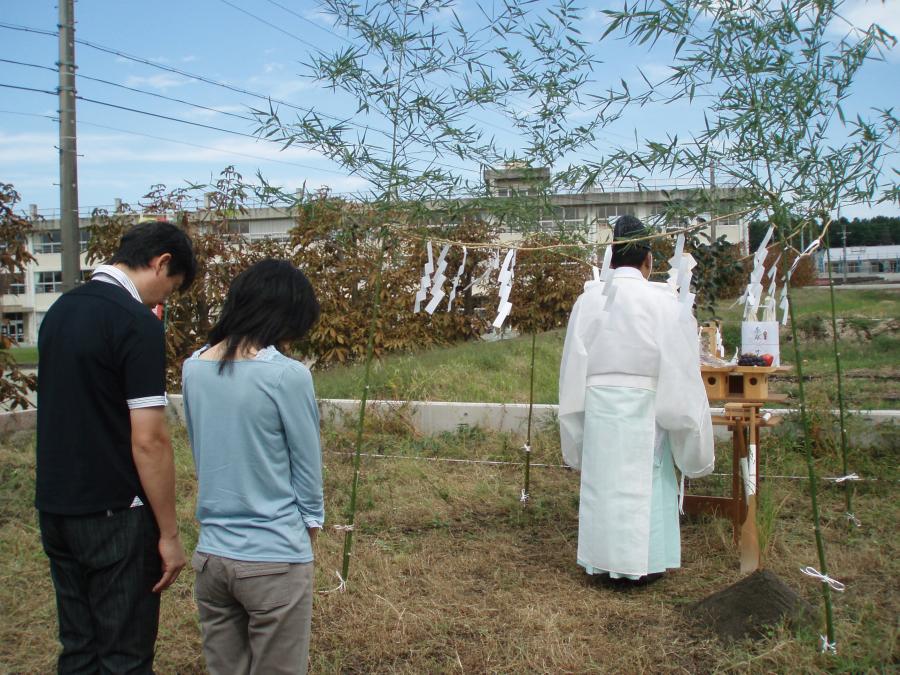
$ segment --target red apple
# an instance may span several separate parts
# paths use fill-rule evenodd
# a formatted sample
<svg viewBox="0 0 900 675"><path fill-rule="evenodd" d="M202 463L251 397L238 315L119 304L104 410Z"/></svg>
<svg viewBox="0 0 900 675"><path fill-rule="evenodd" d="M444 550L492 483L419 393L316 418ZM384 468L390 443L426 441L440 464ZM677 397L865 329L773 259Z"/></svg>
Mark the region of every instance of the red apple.
<svg viewBox="0 0 900 675"><path fill-rule="evenodd" d="M767 354L761 354L760 357L765 363L765 366L768 367L772 366L775 357L771 354L765 353Z"/></svg>

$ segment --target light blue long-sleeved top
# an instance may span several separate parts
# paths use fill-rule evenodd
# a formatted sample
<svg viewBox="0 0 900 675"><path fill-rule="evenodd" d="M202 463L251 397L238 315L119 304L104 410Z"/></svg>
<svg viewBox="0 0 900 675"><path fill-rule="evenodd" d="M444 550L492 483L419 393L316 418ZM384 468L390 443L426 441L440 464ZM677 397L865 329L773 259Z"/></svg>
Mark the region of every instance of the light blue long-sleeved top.
<svg viewBox="0 0 900 675"><path fill-rule="evenodd" d="M266 347L253 359L236 361L220 375L219 361L198 359L204 347L183 363L184 410L199 483L196 514L201 526L197 551L239 560L300 563L314 560L306 527L321 527L324 521L324 509L318 411L311 375L306 366L279 353L274 347Z"/></svg>

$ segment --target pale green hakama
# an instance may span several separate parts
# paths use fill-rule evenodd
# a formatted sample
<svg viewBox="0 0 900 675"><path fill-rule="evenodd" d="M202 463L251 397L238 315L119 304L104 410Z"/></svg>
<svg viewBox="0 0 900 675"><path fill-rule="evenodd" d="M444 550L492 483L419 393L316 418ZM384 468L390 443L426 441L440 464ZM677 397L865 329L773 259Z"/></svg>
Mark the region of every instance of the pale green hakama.
<svg viewBox="0 0 900 675"><path fill-rule="evenodd" d="M680 542L678 500L678 485L668 434L656 425L654 412L655 390L613 386L587 387L585 401L584 447L592 449L583 455L579 529L578 563L590 574L609 573L610 577L636 579L647 574L659 573L680 566Z"/></svg>

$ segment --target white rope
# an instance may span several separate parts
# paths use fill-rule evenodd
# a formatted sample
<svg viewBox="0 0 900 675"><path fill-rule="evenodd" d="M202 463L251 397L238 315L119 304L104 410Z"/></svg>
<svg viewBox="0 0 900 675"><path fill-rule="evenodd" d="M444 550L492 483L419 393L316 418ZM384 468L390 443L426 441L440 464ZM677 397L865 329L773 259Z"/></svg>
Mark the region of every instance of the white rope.
<svg viewBox="0 0 900 675"><path fill-rule="evenodd" d="M837 642L829 642L826 635L820 635L820 652L825 653L829 653L835 655L837 654Z"/></svg>
<svg viewBox="0 0 900 675"><path fill-rule="evenodd" d="M521 491L520 500L519 500L523 505L527 504L530 498L530 496L523 488Z"/></svg>
<svg viewBox="0 0 900 675"><path fill-rule="evenodd" d="M524 466L524 462L514 461L490 460L478 460L451 458L427 457L400 455L394 455L370 453L360 453L361 457L384 459L427 461L450 463L503 466ZM549 468L566 469L571 470L571 467L563 464L531 463L531 467ZM347 452L327 450L322 452L333 454L347 456L355 456L354 452Z"/></svg>
<svg viewBox="0 0 900 675"><path fill-rule="evenodd" d="M335 531L342 532L350 532L354 531L354 524L344 525L340 524L336 524L332 526Z"/></svg>
<svg viewBox="0 0 900 675"><path fill-rule="evenodd" d="M846 512L845 517L857 528L861 527L861 522L854 514L850 512Z"/></svg>
<svg viewBox="0 0 900 675"><path fill-rule="evenodd" d="M830 577L826 574L822 574L816 569L810 566L806 566L808 567L800 568L801 572L806 575L817 579L824 583L826 583L834 590L838 592L843 592L847 586L837 580Z"/></svg>
<svg viewBox="0 0 900 675"><path fill-rule="evenodd" d="M321 590L317 593L324 594L328 594L336 592L343 593L346 589L347 585L346 581L336 569L335 574L339 580L339 585L332 589L326 590Z"/></svg>
<svg viewBox="0 0 900 675"><path fill-rule="evenodd" d="M846 481L857 481L861 480L859 476L855 473L852 473L847 475L838 477L831 477L824 479L837 483L842 483Z"/></svg>
<svg viewBox="0 0 900 675"><path fill-rule="evenodd" d="M530 454L532 450L531 446L527 443L526 442L523 446L523 452L527 454Z"/></svg>
<svg viewBox="0 0 900 675"><path fill-rule="evenodd" d="M808 480L808 476L800 475L787 475L769 474L767 475L759 475L760 479L777 479L800 480ZM858 476L852 480L863 482L900 482L900 480L877 478L863 478ZM731 477L731 473L715 472L706 475L721 477ZM840 477L824 477L820 480L827 482L839 482Z"/></svg>
<svg viewBox="0 0 900 675"><path fill-rule="evenodd" d="M496 460L479 460L455 458L428 457L371 453L360 453L361 457L381 459L408 460L481 465L508 466L523 466L525 462ZM790 475L776 475L759 475L760 479L808 480L808 476ZM530 467L572 470L572 467L565 464L537 463L531 462ZM872 478L859 478L855 479L864 482L900 482L900 480ZM354 457L355 453L331 450L324 450L323 453ZM712 473L708 476L731 477L731 473ZM833 479L827 477L822 479L828 481Z"/></svg>

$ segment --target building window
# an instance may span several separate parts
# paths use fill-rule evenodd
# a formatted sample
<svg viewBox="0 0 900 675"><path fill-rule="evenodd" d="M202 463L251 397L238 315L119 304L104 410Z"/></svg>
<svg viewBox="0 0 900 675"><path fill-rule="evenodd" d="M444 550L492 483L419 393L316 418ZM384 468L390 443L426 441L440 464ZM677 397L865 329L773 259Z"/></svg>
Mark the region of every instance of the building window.
<svg viewBox="0 0 900 675"><path fill-rule="evenodd" d="M4 313L2 319L2 324L0 324L0 335L13 341L20 343L24 341L24 314L20 313Z"/></svg>
<svg viewBox="0 0 900 675"><path fill-rule="evenodd" d="M227 226L227 232L231 234L250 234L250 223L246 220L235 220L233 219L228 221Z"/></svg>
<svg viewBox="0 0 900 675"><path fill-rule="evenodd" d="M53 272L37 272L35 280L35 293L54 293L61 292L62 282L62 271L55 271Z"/></svg>
<svg viewBox="0 0 900 675"><path fill-rule="evenodd" d="M0 274L0 293L14 295L22 295L26 293L25 282L25 277L23 273Z"/></svg>
<svg viewBox="0 0 900 675"><path fill-rule="evenodd" d="M847 265L847 269L848 273L857 273L861 271L861 266L860 261L848 261Z"/></svg>
<svg viewBox="0 0 900 675"><path fill-rule="evenodd" d="M48 230L40 232L35 235L35 243L34 247L35 253L43 254L50 253L59 253L61 250L61 234L60 230Z"/></svg>
<svg viewBox="0 0 900 675"><path fill-rule="evenodd" d="M562 206L562 219L568 221L583 221L586 217L586 208L577 206Z"/></svg>
<svg viewBox="0 0 900 675"><path fill-rule="evenodd" d="M623 213L620 209L618 205L606 205L602 206L598 206L594 207L595 218L599 221L606 221L608 224L611 219L614 219Z"/></svg>

